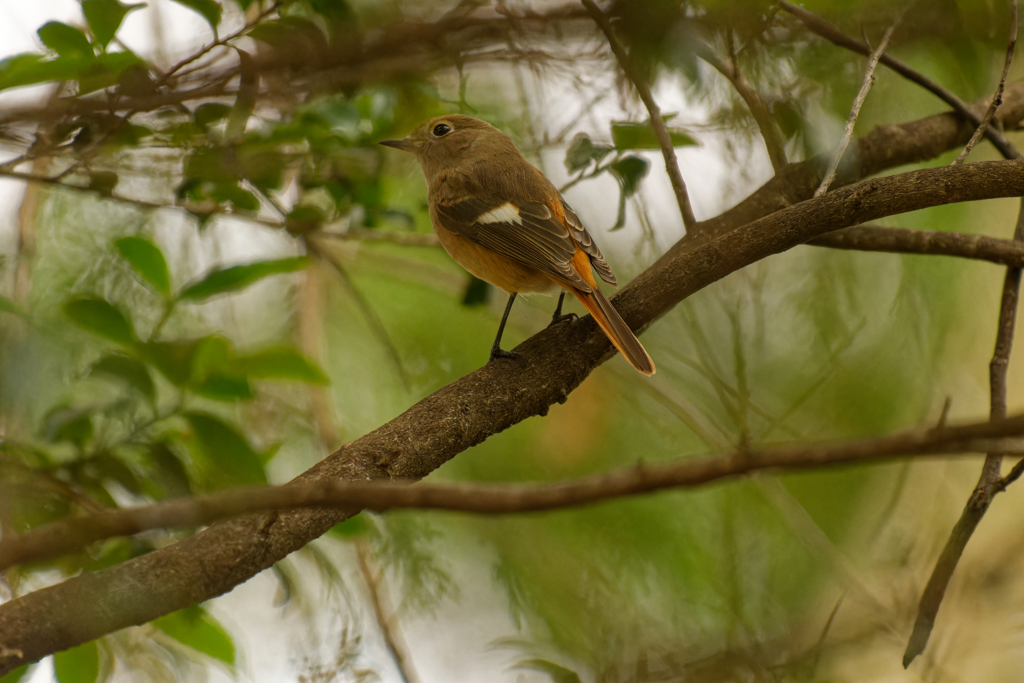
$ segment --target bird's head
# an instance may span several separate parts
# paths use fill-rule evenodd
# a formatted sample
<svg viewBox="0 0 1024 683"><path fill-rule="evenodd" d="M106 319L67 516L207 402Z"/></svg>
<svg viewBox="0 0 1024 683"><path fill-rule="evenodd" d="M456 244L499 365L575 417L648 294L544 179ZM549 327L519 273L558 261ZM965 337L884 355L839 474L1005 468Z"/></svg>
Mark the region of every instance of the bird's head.
<svg viewBox="0 0 1024 683"><path fill-rule="evenodd" d="M470 160L493 157L513 150L519 154L509 136L485 122L465 115L452 114L433 118L419 125L410 135L403 139L381 141L380 144L415 154L429 181L438 172L456 168Z"/></svg>

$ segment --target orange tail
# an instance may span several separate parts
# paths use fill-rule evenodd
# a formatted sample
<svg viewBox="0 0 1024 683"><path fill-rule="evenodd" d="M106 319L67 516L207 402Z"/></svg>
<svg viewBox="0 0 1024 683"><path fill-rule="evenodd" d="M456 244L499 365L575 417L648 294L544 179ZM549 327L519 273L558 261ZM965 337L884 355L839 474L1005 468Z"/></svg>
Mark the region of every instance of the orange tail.
<svg viewBox="0 0 1024 683"><path fill-rule="evenodd" d="M595 286L592 292L582 292L574 288L571 290L597 322L609 339L631 365L640 372L648 376L654 374L655 366L652 360L636 337L617 312L608 298Z"/></svg>

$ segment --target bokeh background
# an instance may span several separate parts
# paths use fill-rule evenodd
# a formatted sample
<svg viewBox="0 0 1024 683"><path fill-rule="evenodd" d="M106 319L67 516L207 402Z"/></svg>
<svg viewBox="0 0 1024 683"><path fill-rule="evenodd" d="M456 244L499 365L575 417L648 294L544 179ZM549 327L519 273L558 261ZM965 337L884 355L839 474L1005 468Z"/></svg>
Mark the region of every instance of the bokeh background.
<svg viewBox="0 0 1024 683"><path fill-rule="evenodd" d="M459 53L450 61L343 86L306 87L272 75L240 138L227 135L236 100L227 96L136 116L132 133L49 131L67 142L15 170L68 177L93 193L0 178L0 295L0 381L0 476L4 483L4 534L70 514L261 481L283 484L339 446L388 421L421 398L483 364L506 298L472 279L429 239L425 184L413 158L375 145L440 112L469 112L505 130L564 193L625 283L684 235L659 150L621 125L647 118L595 27L576 6L544 2L282 2L281 14L321 31L324 42L370 38L406 21L425 26L452 12L525 17L518 31ZM424 511L360 515L222 598L142 627L128 629L0 680L45 681L463 681L1013 681L1024 663L1020 496L1014 488L997 500L969 546L951 585L927 653L905 672L900 662L924 583L977 478L981 461L920 459L779 476L766 474L692 491L670 492L565 511L494 518ZM739 271L684 301L642 336L659 373L644 379L617 356L600 367L568 400L460 455L429 477L432 481L539 482L750 445L868 436L937 421L948 397L950 420L983 420L988 414L987 376L1004 270L983 262L799 247ZM727 80L693 55L698 38L728 53L770 106L793 162L835 149L866 61L816 37L767 3L643 1L609 7L678 136L680 164L699 220L719 214L771 178L772 169L753 120ZM1003 61L1009 5L966 1L915 5L894 35L891 52L971 102L992 93ZM107 52L131 52L164 70L212 40L211 4L222 37L242 27L261 6L152 0L127 14ZM178 530L104 542L79 555L6 571L0 589L4 600L164 545L190 532ZM6 56L50 50L35 31L51 20L90 30L77 1L0 3L0 46ZM1002 200L932 209L883 221L891 226L1011 237L1018 202ZM945 111L941 101L883 68L857 123L857 134ZM891 3L818 0L806 4L851 34L877 40L896 15ZM537 296L516 305L505 337L507 349L546 325L555 300ZM213 270L259 262L250 284L168 301ZM59 87L51 83L0 90L0 115L53 98ZM168 267L163 291L130 256L148 248L128 236L156 246ZM18 123L4 128L2 164L24 153L34 131ZM103 300L131 321L135 341L120 340L94 306ZM295 42L297 34L268 32L236 43L253 53ZM239 185L219 157L230 147L252 175ZM1020 363L1010 363L1010 413L1022 408ZM170 207L178 200L219 207L205 216ZM208 69L238 63L227 50ZM970 159L997 158L984 142ZM956 150L928 163L949 164ZM115 197L103 196L113 172Z"/></svg>

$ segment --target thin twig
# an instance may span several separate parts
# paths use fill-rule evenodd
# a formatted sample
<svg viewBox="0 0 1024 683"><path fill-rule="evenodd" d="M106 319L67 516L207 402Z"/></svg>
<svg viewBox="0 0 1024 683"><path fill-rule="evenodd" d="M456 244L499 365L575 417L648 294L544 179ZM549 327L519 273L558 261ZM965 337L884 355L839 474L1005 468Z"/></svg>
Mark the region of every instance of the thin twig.
<svg viewBox="0 0 1024 683"><path fill-rule="evenodd" d="M174 64L169 70L156 80L154 85L158 87L162 85L183 67L199 59L217 47L226 45L230 41L240 36L278 9L278 3L274 2L252 20L236 31L205 46L195 53Z"/></svg>
<svg viewBox="0 0 1024 683"><path fill-rule="evenodd" d="M720 59L708 45L695 41L694 49L696 55L726 77L746 104L752 115L760 131L775 173L780 173L788 164L783 137L765 102L740 71L734 54L727 63Z"/></svg>
<svg viewBox="0 0 1024 683"><path fill-rule="evenodd" d="M984 134L995 115L996 111L1002 102L1005 85L1014 54L1018 28L1018 12L1016 0L1011 0L1010 36L1002 71L995 93L983 119L975 131L968 143L951 165L962 163L967 157Z"/></svg>
<svg viewBox="0 0 1024 683"><path fill-rule="evenodd" d="M310 253L315 254L332 267L345 287L349 291L377 339L384 347L389 357L394 364L405 389L409 391L411 386L409 377L396 346L386 328L373 308L358 289L339 259L328 250L322 249L313 240L306 237L305 242Z"/></svg>
<svg viewBox="0 0 1024 683"><path fill-rule="evenodd" d="M975 127L980 126L981 118L961 99L941 85L890 55L886 54L881 57L880 62L905 78L920 85L944 101ZM784 0L780 0L779 4L781 8L798 18L812 32L839 46L866 56L871 53L870 47L846 35L835 26L812 12ZM985 135L1007 160L1021 158L1021 154L1016 149L999 131L991 127L986 127Z"/></svg>
<svg viewBox="0 0 1024 683"><path fill-rule="evenodd" d="M395 622L395 615L388 616L385 612L380 587L381 572L374 572L369 565L371 551L366 540L359 538L354 543L356 552L358 568L365 581L375 616L381 631L385 645L391 655L403 683L421 683L412 663L401 633Z"/></svg>
<svg viewBox="0 0 1024 683"><path fill-rule="evenodd" d="M355 511L366 509L377 511L404 508L446 510L491 515L556 510L672 488L693 487L758 471L807 469L906 456L969 454L999 449L1012 450L1024 447L1024 414L996 422L975 423L941 429L915 428L886 436L829 443L778 446L733 451L723 455L682 458L656 466L639 463L610 472L542 485L413 485L400 481L361 481L329 480L272 487L246 487L192 498L168 500L143 507L117 509L51 523L0 541L0 570L15 564L70 553L100 539L136 534L144 530L200 526L231 517L263 511L318 507Z"/></svg>
<svg viewBox="0 0 1024 683"><path fill-rule="evenodd" d="M826 192L834 181L840 163L852 138L854 129L861 108L875 80L875 71L880 58L884 54L893 33L902 18L902 12L887 30L878 46L869 57L861 87L854 101L848 118L845 125L843 137L840 142L823 180L815 192L814 197L820 196Z"/></svg>
<svg viewBox="0 0 1024 683"><path fill-rule="evenodd" d="M987 455L979 480L949 538L923 591L915 624L903 658L905 669L926 647L949 582L967 544L995 496L1004 489L1010 478L1001 479L1001 462L1007 451L993 449ZM1012 345L1022 271L1020 267L1007 268L1002 294L995 348L990 365L990 416L992 420L1002 419L1006 414L1007 373ZM1014 239L1018 242L1024 240L1024 199L1022 199Z"/></svg>
<svg viewBox="0 0 1024 683"><path fill-rule="evenodd" d="M660 109L653 97L650 88L630 59L625 49L617 37L609 19L596 5L592 0L580 0L585 8L605 35L610 47L626 77L633 85L649 113L650 122L661 147L667 171L673 188L686 230L689 232L696 223L695 218L672 142L661 115Z"/></svg>

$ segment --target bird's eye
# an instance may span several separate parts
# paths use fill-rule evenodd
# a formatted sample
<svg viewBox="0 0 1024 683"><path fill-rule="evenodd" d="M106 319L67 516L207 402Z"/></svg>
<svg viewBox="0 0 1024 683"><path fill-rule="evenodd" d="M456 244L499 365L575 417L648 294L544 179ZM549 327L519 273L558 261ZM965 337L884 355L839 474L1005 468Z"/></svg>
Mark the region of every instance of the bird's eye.
<svg viewBox="0 0 1024 683"><path fill-rule="evenodd" d="M442 137L450 132L451 132L451 127L446 124L442 123L435 126L432 132L435 137Z"/></svg>

